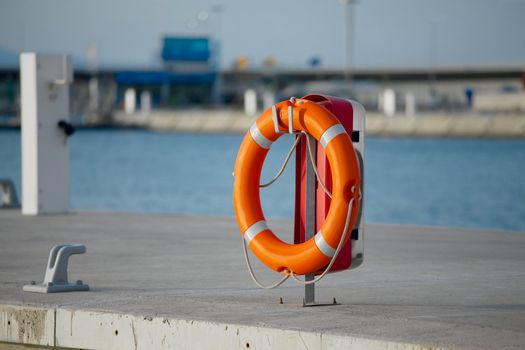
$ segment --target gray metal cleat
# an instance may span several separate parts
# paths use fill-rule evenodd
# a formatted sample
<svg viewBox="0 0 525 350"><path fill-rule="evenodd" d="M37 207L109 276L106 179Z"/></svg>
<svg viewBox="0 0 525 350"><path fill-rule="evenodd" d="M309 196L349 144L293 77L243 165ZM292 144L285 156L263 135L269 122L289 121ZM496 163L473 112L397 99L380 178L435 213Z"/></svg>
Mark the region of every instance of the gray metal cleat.
<svg viewBox="0 0 525 350"><path fill-rule="evenodd" d="M8 179L0 179L0 208L19 208L20 204L16 193L16 189L13 181Z"/></svg>
<svg viewBox="0 0 525 350"><path fill-rule="evenodd" d="M68 280L67 270L69 257L74 254L83 254L87 251L85 245L79 244L66 244L64 245L57 245L52 248L49 255L44 281L42 284L37 284L33 281L28 285L23 286L23 291L43 293L68 292L73 291L89 291L89 285L85 284L80 280L77 280L76 283L69 283Z"/></svg>

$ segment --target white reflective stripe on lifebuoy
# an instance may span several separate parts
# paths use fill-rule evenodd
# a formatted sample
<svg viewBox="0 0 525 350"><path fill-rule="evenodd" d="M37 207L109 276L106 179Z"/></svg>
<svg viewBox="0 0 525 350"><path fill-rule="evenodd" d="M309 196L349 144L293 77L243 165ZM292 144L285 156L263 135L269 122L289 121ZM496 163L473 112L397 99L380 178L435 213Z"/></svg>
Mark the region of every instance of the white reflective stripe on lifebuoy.
<svg viewBox="0 0 525 350"><path fill-rule="evenodd" d="M289 133L292 134L293 134L294 129L293 128L293 106L290 105L288 108L288 119Z"/></svg>
<svg viewBox="0 0 525 350"><path fill-rule="evenodd" d="M279 130L279 125L278 114L276 105L273 105L272 108L272 116L274 125L274 129L277 134L281 133L280 128Z"/></svg>
<svg viewBox="0 0 525 350"><path fill-rule="evenodd" d="M257 222L252 225L246 230L244 234L244 238L247 244L249 245L250 241L254 239L256 235L268 229L268 227L266 221L262 220Z"/></svg>
<svg viewBox="0 0 525 350"><path fill-rule="evenodd" d="M250 128L250 133L255 142L260 146L265 149L269 149L271 146L273 142L267 138L261 133L256 124L257 123L253 123L253 124Z"/></svg>
<svg viewBox="0 0 525 350"><path fill-rule="evenodd" d="M326 148L329 142L338 135L346 132L344 128L341 124L335 124L329 128L321 135L320 140L321 145L322 144L323 148Z"/></svg>
<svg viewBox="0 0 525 350"><path fill-rule="evenodd" d="M327 243L322 235L321 231L318 231L314 238L315 243L317 247L322 253L328 257L333 257L336 251L337 250L333 248Z"/></svg>

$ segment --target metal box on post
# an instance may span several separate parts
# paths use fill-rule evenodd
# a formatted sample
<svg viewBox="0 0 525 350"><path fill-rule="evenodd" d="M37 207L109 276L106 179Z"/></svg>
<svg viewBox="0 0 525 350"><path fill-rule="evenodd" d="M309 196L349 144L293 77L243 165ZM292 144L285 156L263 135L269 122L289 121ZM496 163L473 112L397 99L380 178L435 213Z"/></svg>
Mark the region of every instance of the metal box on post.
<svg viewBox="0 0 525 350"><path fill-rule="evenodd" d="M296 185L295 206L294 243L301 243L312 237L321 227L326 217L330 204L330 199L318 184L312 171L309 171L309 163L305 136L299 136L303 138L297 147L296 160ZM364 141L365 111L362 105L354 101L336 97L313 94L302 98L318 103L333 113L339 120L351 137L358 160L361 174L361 193L363 194L364 158ZM364 252L364 232L363 199L362 194L359 206L359 213L357 222L351 233L351 238L343 247L330 271L335 272L358 267L363 262ZM329 190L331 190L331 174L328 160L321 145L317 144L314 148L317 169L321 178Z"/></svg>

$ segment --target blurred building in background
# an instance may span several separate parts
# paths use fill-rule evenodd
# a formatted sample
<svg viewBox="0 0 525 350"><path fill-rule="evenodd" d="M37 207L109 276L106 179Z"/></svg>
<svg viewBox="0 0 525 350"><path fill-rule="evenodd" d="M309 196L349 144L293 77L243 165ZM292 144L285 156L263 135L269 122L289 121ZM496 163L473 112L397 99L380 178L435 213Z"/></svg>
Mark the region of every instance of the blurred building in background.
<svg viewBox="0 0 525 350"><path fill-rule="evenodd" d="M239 57L229 69L219 70L218 57L221 43L206 36L183 36L171 35L161 38L160 58L161 64L157 69L97 69L95 64L75 71L75 80L72 86L71 113L76 124L95 125L111 124L115 113L127 115L147 114L155 110L173 110L193 108L214 109L243 109L247 90L258 112L276 101L315 92L358 99L370 111L387 115L402 114L409 116L421 115L428 112L485 114L525 114L525 65L412 68L353 69L350 79L344 69L326 69L318 57L305 58L306 68L293 68L280 66L278 60L270 55L258 66L254 66L247 57ZM18 125L20 112L19 71L14 58L11 66L0 67L0 125Z"/></svg>
<svg viewBox="0 0 525 350"><path fill-rule="evenodd" d="M208 37L193 37L165 36L162 41L161 57L163 69L158 71L139 70L133 71L122 71L112 72L117 88L116 102L117 106L123 104L125 91L129 89L136 89L138 96L145 91L151 94L152 108L184 107L194 105L208 105L212 103L213 90L217 75L217 67L212 42Z"/></svg>

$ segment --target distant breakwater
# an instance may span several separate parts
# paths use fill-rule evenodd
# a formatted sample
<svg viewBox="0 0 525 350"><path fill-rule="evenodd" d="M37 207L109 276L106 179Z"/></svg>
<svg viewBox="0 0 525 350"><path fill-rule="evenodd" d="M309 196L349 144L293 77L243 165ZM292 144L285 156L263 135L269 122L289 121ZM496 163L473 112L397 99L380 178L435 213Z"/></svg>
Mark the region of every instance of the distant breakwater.
<svg viewBox="0 0 525 350"><path fill-rule="evenodd" d="M402 115L397 115L390 117L377 113L367 113L366 120L366 135L397 137L460 137L483 138L525 138L525 115L485 115L442 113L426 113L410 117ZM115 112L112 121L113 126L145 128L154 130L199 133L245 133L257 117L250 117L239 111L219 110L183 110L179 111L154 111L148 114L126 114L122 112Z"/></svg>
<svg viewBox="0 0 525 350"><path fill-rule="evenodd" d="M390 117L376 112L368 112L366 116L366 134L373 136L398 137L440 137L463 138L525 138L525 114L486 114L431 112L420 113L410 117L401 114ZM186 110L155 110L148 113L141 113L127 114L122 111L115 111L111 117L102 119L97 117L86 118L79 127L112 127L135 128L169 132L204 133L245 133L258 116L249 116L238 110L217 109L213 110L196 109ZM21 120L17 117L0 119L0 128L18 128Z"/></svg>

